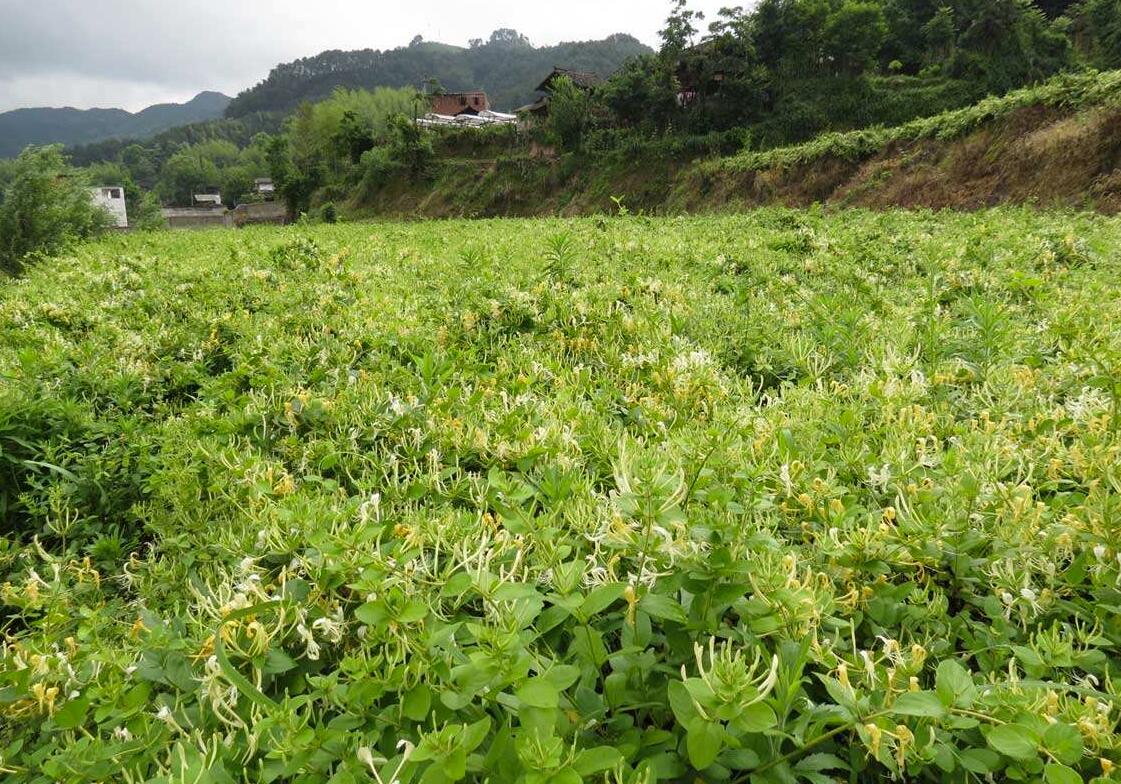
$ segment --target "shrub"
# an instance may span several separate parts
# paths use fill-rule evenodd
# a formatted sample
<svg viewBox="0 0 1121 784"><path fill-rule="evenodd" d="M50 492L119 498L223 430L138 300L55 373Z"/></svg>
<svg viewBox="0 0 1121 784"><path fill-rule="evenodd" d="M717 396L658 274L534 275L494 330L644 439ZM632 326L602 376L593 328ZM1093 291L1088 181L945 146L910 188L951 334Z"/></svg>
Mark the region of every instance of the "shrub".
<svg viewBox="0 0 1121 784"><path fill-rule="evenodd" d="M12 274L19 273L33 255L56 255L72 241L89 238L109 226L109 216L92 201L83 181L65 160L59 147L32 147L24 151L17 160L13 177L0 206L0 270Z"/></svg>

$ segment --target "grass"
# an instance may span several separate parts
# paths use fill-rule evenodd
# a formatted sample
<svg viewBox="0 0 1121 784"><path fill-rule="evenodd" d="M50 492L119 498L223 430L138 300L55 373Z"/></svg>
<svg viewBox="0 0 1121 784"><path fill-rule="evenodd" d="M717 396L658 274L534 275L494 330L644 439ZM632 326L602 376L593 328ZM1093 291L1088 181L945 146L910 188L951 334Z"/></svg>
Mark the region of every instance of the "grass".
<svg viewBox="0 0 1121 784"><path fill-rule="evenodd" d="M1116 294L1121 223L1103 217L1010 210L965 214L765 211L719 218L394 223L108 237L0 287L0 768L8 782L714 781L967 780L1094 780L1119 762L1114 681L1121 648L1119 560L1121 307Z"/></svg>
<svg viewBox="0 0 1121 784"><path fill-rule="evenodd" d="M1074 110L1103 105L1116 105L1121 99L1121 71L1091 71L1061 75L1038 85L987 98L974 105L919 119L894 127L874 127L845 132L823 134L806 143L760 151L747 151L708 165L716 169L732 171L753 171L806 165L825 158L833 158L853 162L872 157L895 143L919 141L925 139L951 140L959 138L984 125L1001 119L1023 109L1036 106Z"/></svg>

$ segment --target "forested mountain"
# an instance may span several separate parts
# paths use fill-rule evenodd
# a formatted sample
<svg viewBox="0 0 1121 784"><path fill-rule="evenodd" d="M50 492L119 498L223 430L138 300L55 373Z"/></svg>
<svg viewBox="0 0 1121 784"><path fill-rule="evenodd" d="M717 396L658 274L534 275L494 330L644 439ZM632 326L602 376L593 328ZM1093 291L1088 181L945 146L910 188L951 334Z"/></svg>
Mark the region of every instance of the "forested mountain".
<svg viewBox="0 0 1121 784"><path fill-rule="evenodd" d="M534 99L536 85L556 65L610 75L632 56L651 53L649 48L630 35L618 34L599 41L567 43L538 48L514 30L498 30L487 41L475 40L467 48L423 41L418 37L408 46L391 50L331 51L275 67L266 80L235 98L226 111L230 118L252 113L291 110L302 102L327 98L336 87L361 88L419 86L433 78L448 90L486 89L495 108L508 111Z"/></svg>
<svg viewBox="0 0 1121 784"><path fill-rule="evenodd" d="M134 114L120 109L31 108L15 110L0 114L0 157L16 156L25 146L59 143L70 145L84 144L115 138L145 139L174 127L220 118L231 99L227 96L214 92L203 92L187 103L154 105Z"/></svg>

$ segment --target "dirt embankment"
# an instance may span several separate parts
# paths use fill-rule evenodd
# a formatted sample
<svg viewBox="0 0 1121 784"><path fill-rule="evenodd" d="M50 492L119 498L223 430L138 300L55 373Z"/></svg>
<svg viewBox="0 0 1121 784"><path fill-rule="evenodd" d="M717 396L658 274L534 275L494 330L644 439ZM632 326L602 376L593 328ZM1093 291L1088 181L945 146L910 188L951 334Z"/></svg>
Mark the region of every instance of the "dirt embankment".
<svg viewBox="0 0 1121 784"><path fill-rule="evenodd" d="M856 162L828 158L789 168L745 172L717 171L701 167L685 174L671 198L686 210L720 207L744 207L778 203L799 207L817 202L842 206L975 209L1002 204L1033 204L1043 207L1067 207L1093 209L1110 213L1121 212L1121 108L1101 107L1073 114L1037 107L1027 109L953 141L928 140L894 144L872 158Z"/></svg>

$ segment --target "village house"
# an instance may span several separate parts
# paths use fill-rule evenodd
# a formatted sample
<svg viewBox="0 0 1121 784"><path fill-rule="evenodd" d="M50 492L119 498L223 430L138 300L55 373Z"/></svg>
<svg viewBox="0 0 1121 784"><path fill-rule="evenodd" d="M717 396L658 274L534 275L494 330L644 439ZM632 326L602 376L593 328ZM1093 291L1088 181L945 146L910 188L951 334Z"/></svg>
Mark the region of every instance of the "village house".
<svg viewBox="0 0 1121 784"><path fill-rule="evenodd" d="M483 91L470 91L472 92L448 93L429 96L431 112L437 115L449 116L470 115L478 115L483 112L490 111L491 106L487 94Z"/></svg>
<svg viewBox="0 0 1121 784"><path fill-rule="evenodd" d="M123 188L119 186L103 186L88 189L94 203L110 214L113 228L126 229L129 227L126 202Z"/></svg>
<svg viewBox="0 0 1121 784"><path fill-rule="evenodd" d="M267 201L275 198L276 190L273 180L269 178L255 178L254 192Z"/></svg>
<svg viewBox="0 0 1121 784"><path fill-rule="evenodd" d="M716 51L713 42L706 42L685 50L688 56L679 60L675 69L675 77L678 84L677 103L682 107L689 107L701 100L702 96L716 94L724 82L725 76L724 70L715 64Z"/></svg>
<svg viewBox="0 0 1121 784"><path fill-rule="evenodd" d="M559 81L563 78L567 78L578 88L586 92L603 83L603 79L593 72L579 71L555 66L553 70L535 90L543 95L531 103L516 110L516 115L534 118L545 118L548 114L552 96Z"/></svg>

